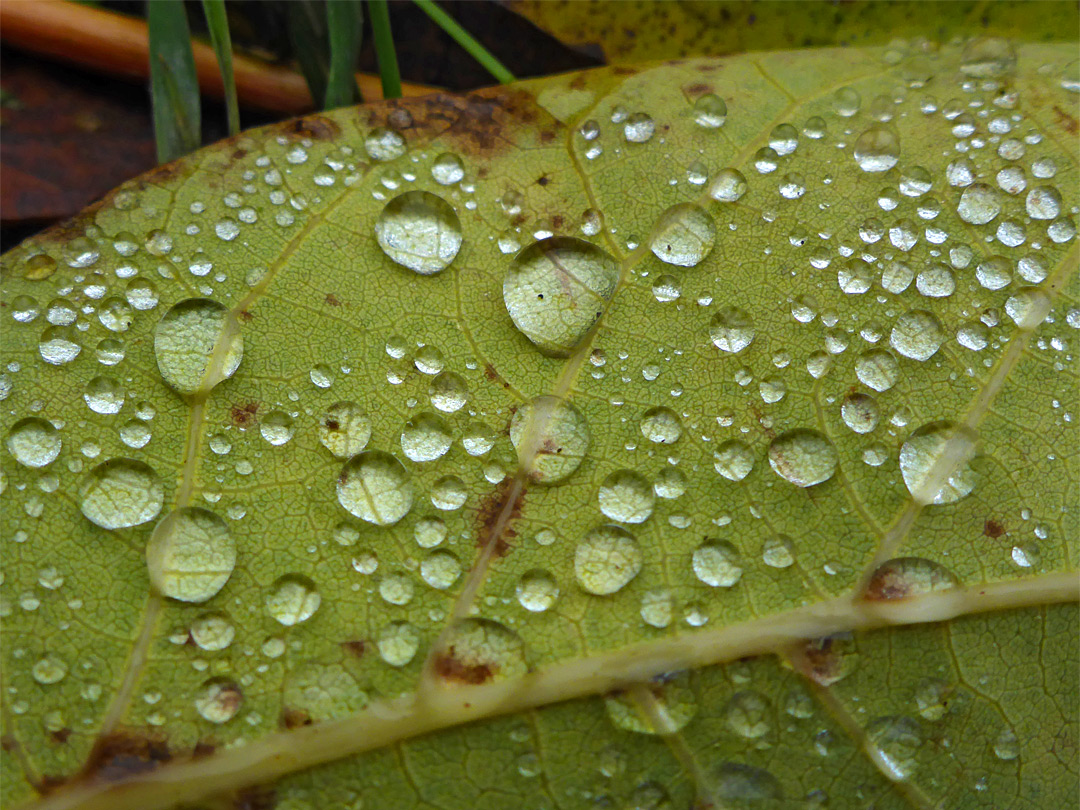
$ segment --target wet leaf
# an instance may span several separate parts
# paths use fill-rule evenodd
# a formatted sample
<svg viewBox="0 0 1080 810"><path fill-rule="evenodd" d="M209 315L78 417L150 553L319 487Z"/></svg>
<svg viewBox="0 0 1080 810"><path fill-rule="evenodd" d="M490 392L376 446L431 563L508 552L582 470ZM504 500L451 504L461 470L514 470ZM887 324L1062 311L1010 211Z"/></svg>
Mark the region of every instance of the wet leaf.
<svg viewBox="0 0 1080 810"><path fill-rule="evenodd" d="M3 799L8 806L106 808L199 807L1066 807L1077 791L1077 298L1076 48L981 40L894 60L885 49L776 53L553 77L459 97L440 96L341 110L246 133L134 180L76 219L3 256Z"/></svg>

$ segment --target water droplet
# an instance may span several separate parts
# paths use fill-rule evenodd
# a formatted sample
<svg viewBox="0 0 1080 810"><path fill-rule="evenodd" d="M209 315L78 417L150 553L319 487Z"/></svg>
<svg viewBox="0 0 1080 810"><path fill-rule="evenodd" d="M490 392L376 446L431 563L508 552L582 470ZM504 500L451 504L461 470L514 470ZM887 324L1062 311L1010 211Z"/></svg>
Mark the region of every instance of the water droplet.
<svg viewBox="0 0 1080 810"><path fill-rule="evenodd" d="M710 323L710 337L714 345L722 351L730 353L739 353L744 349L754 340L756 333L754 322L751 316L744 310L734 306L726 306L718 311L713 317Z"/></svg>
<svg viewBox="0 0 1080 810"><path fill-rule="evenodd" d="M623 523L642 523L652 514L654 502L654 494L648 481L639 473L628 470L622 470L608 475L599 488L598 497L600 508L604 515L612 520Z"/></svg>
<svg viewBox="0 0 1080 810"><path fill-rule="evenodd" d="M838 282L841 290L847 294L863 294L869 290L874 277L874 269L872 265L860 259L853 259L844 263L838 270Z"/></svg>
<svg viewBox="0 0 1080 810"><path fill-rule="evenodd" d="M210 299L194 298L180 302L169 309L155 328L154 347L158 368L165 382L180 393L190 395L205 394L223 380L231 377L239 365L243 354L243 342L237 319L226 307Z"/></svg>
<svg viewBox="0 0 1080 810"><path fill-rule="evenodd" d="M677 499L685 493L687 486L687 480L685 474L677 468L667 467L658 474L653 485L654 492L659 497L667 499Z"/></svg>
<svg viewBox="0 0 1080 810"><path fill-rule="evenodd" d="M531 612L543 612L549 609L555 602L559 595L559 589L557 583L550 573L542 569L533 569L523 574L516 587L516 596L519 603L522 607Z"/></svg>
<svg viewBox="0 0 1080 810"><path fill-rule="evenodd" d="M205 651L219 651L228 648L235 636L235 628L224 615L219 613L209 613L202 615L195 619L191 626L190 633L192 639L199 648Z"/></svg>
<svg viewBox="0 0 1080 810"><path fill-rule="evenodd" d="M146 557L151 583L163 595L184 602L204 602L218 593L230 577L236 563L236 548L223 519L211 511L196 507L185 507L171 512L157 524L146 548Z"/></svg>
<svg viewBox="0 0 1080 810"><path fill-rule="evenodd" d="M700 206L692 203L683 203L671 207L661 214L654 227L650 242L650 249L656 257L668 264L685 267L693 267L700 263L711 251L715 242L716 228L711 215Z"/></svg>
<svg viewBox="0 0 1080 810"><path fill-rule="evenodd" d="M713 199L720 202L736 202L744 196L748 188L747 182L744 175L736 169L726 168L718 172L709 189L709 196Z"/></svg>
<svg viewBox="0 0 1080 810"><path fill-rule="evenodd" d="M60 659L53 655L47 655L35 663L31 670L32 676L36 682L45 685L49 685L60 682L67 674L67 665Z"/></svg>
<svg viewBox="0 0 1080 810"><path fill-rule="evenodd" d="M666 274L657 278L653 285L652 291L654 296L659 303L668 303L676 300L680 297L681 293L678 280L674 276Z"/></svg>
<svg viewBox="0 0 1080 810"><path fill-rule="evenodd" d="M413 488L409 474L398 459L383 451L373 450L359 453L346 462L338 478L337 487L338 500L347 511L367 522L383 526L393 525L408 513L413 503Z"/></svg>
<svg viewBox="0 0 1080 810"><path fill-rule="evenodd" d="M419 648L420 635L416 627L406 621L395 621L383 627L379 632L376 642L377 649L382 660L390 666L403 667L413 660Z"/></svg>
<svg viewBox="0 0 1080 810"><path fill-rule="evenodd" d="M441 418L431 413L421 413L406 423L400 437L402 450L409 459L416 462L433 461L443 456L449 449L452 443L452 437L449 428Z"/></svg>
<svg viewBox="0 0 1080 810"><path fill-rule="evenodd" d="M243 701L243 695L238 685L224 678L214 678L204 683L195 700L195 706L198 712L205 720L217 724L225 723L236 715Z"/></svg>
<svg viewBox="0 0 1080 810"><path fill-rule="evenodd" d="M553 483L563 480L576 470L583 460L589 445L589 431L584 416L571 404L552 396L541 396L533 399L518 408L511 421L509 433L512 445L517 450L520 464L532 480L541 483Z"/></svg>
<svg viewBox="0 0 1080 810"><path fill-rule="evenodd" d="M38 417L26 417L16 422L10 429L6 438L6 447L15 460L24 466L38 468L46 466L56 459L62 447L62 441L59 433L52 423Z"/></svg>
<svg viewBox="0 0 1080 810"><path fill-rule="evenodd" d="M707 94L698 98L694 103L693 112L695 122L703 128L714 129L723 126L726 120L727 112L727 106L724 100L715 94Z"/></svg>
<svg viewBox="0 0 1080 810"><path fill-rule="evenodd" d="M429 586L439 590L449 589L457 580L461 573L461 564L458 558L449 552L440 550L431 554L422 561L420 568L421 577Z"/></svg>
<svg viewBox="0 0 1080 810"><path fill-rule="evenodd" d="M938 421L927 424L913 432L901 446L899 465L907 488L916 502L923 505L952 503L968 495L976 484L976 475L969 465L977 453L977 436L969 429L956 427L952 422Z"/></svg>
<svg viewBox="0 0 1080 810"><path fill-rule="evenodd" d="M460 221L454 209L442 198L427 191L413 190L401 194L387 202L375 225L375 233L379 246L392 261L421 275L431 275L441 272L454 260L462 245L462 234Z"/></svg>
<svg viewBox="0 0 1080 810"><path fill-rule="evenodd" d="M456 476L449 475L438 479L432 486L430 494L430 501L435 508L446 511L454 511L463 506L468 496L468 492L462 480Z"/></svg>
<svg viewBox="0 0 1080 810"><path fill-rule="evenodd" d="M911 776L917 765L916 757L923 742L923 735L918 723L907 716L890 716L873 719L866 727L867 738L878 750L879 760L884 766L886 775L895 781L902 781Z"/></svg>
<svg viewBox="0 0 1080 810"><path fill-rule="evenodd" d="M545 354L564 358L577 346L603 312L614 291L620 276L618 263L606 252L588 242L572 237L552 237L535 242L522 250L514 259L504 280L503 294L506 307L516 327Z"/></svg>
<svg viewBox="0 0 1080 810"><path fill-rule="evenodd" d="M118 458L103 462L91 470L80 485L79 498L81 511L92 522L106 529L126 528L142 524L154 519L160 513L163 503L163 488L160 480L151 467L140 461L123 458Z"/></svg>
<svg viewBox="0 0 1080 810"><path fill-rule="evenodd" d="M772 706L764 696L754 691L746 690L737 692L727 701L724 711L728 726L738 735L747 739L757 739L766 735L771 730Z"/></svg>
<svg viewBox="0 0 1080 810"><path fill-rule="evenodd" d="M518 634L502 624L488 619L470 618L455 623L446 635L444 650L436 660L435 671L452 682L464 684L477 684L493 679L502 680L518 678L527 672L524 643Z"/></svg>
<svg viewBox="0 0 1080 810"><path fill-rule="evenodd" d="M819 432L807 429L795 429L781 434L771 441L768 452L770 466L781 477L798 487L809 487L828 481L835 472L838 462L838 455L831 441Z"/></svg>
<svg viewBox="0 0 1080 810"><path fill-rule="evenodd" d="M1031 190L1028 194L1025 202L1026 210L1029 216L1037 220L1052 220L1059 216L1062 205L1062 200L1060 192L1052 186L1040 186Z"/></svg>
<svg viewBox="0 0 1080 810"><path fill-rule="evenodd" d="M1032 330L1041 324L1050 312L1051 304L1050 298L1041 289L1034 287L1023 287L1007 300L1005 306L1006 313L1021 330Z"/></svg>
<svg viewBox="0 0 1080 810"><path fill-rule="evenodd" d="M670 444L676 442L682 434L682 428L679 418L675 412L665 407L654 407L644 413L640 425L640 429L643 436L650 441L659 444Z"/></svg>
<svg viewBox="0 0 1080 810"><path fill-rule="evenodd" d="M1000 759L1004 761L1011 761L1017 759L1020 753L1020 746L1016 733L1010 728L1006 727L1000 732L995 741L993 747L995 755Z"/></svg>
<svg viewBox="0 0 1080 810"><path fill-rule="evenodd" d="M646 713L638 700L625 693L614 693L604 697L605 705L609 718L617 728L635 733L651 735L668 735L676 733L686 726L697 714L699 703L695 673L685 671L654 680L646 685L650 701L654 703L656 711L650 714Z"/></svg>
<svg viewBox="0 0 1080 810"><path fill-rule="evenodd" d="M881 126L871 126L860 135L855 142L854 149L854 156L859 168L865 172L872 173L884 172L894 167L899 160L900 146L898 138L892 130Z"/></svg>
<svg viewBox="0 0 1080 810"><path fill-rule="evenodd" d="M1011 267L1009 261L1002 256L993 256L979 263L976 268L976 278L985 289L992 290L1002 289L1010 284L1012 280Z"/></svg>
<svg viewBox="0 0 1080 810"><path fill-rule="evenodd" d="M462 444L467 453L472 456L482 456L488 453L495 444L496 436L495 431L485 424L480 422L474 422L465 427L462 439Z"/></svg>
<svg viewBox="0 0 1080 810"><path fill-rule="evenodd" d="M861 106L861 96L855 89L849 86L844 86L835 91L833 95L833 108L841 117L851 117L858 113Z"/></svg>
<svg viewBox="0 0 1080 810"><path fill-rule="evenodd" d="M266 598L266 606L270 616L283 625L292 626L308 620L318 609L321 603L321 597L314 582L306 576L295 574L287 574L276 580Z"/></svg>
<svg viewBox="0 0 1080 810"><path fill-rule="evenodd" d="M879 392L887 391L895 385L899 378L899 363L891 353L883 349L873 349L862 353L856 361L856 374L860 382Z"/></svg>
<svg viewBox="0 0 1080 810"><path fill-rule="evenodd" d="M320 443L335 456L339 458L348 458L360 452L366 447L371 435L371 422L366 413L355 402L337 402L328 409L320 421L318 430Z"/></svg>
<svg viewBox="0 0 1080 810"><path fill-rule="evenodd" d="M436 157L431 168L431 174L434 180L441 185L451 185L461 182L464 178L464 167L460 158L452 153L444 153Z"/></svg>
<svg viewBox="0 0 1080 810"><path fill-rule="evenodd" d="M916 557L904 557L886 561L874 571L866 587L866 599L883 601L904 599L928 593L952 589L959 585L955 575L945 567L933 561Z"/></svg>
<svg viewBox="0 0 1080 810"><path fill-rule="evenodd" d="M879 409L876 400L871 396L860 393L855 393L846 397L841 407L841 413L844 423L853 431L859 434L864 434L873 431L879 422Z"/></svg>
<svg viewBox="0 0 1080 810"><path fill-rule="evenodd" d="M644 557L640 545L632 535L618 526L608 525L593 529L576 548L574 565L576 578L580 586L590 594L605 595L617 592L635 578L642 568Z"/></svg>
<svg viewBox="0 0 1080 810"><path fill-rule="evenodd" d="M890 344L900 354L912 360L925 361L934 355L943 343L945 336L941 323L932 313L922 310L911 310L901 315L897 320L890 334Z"/></svg>
<svg viewBox="0 0 1080 810"><path fill-rule="evenodd" d="M382 162L393 160L405 154L406 148L404 137L396 131L383 127L379 127L372 130L365 139L364 146L367 153L374 160Z"/></svg>
<svg viewBox="0 0 1080 810"><path fill-rule="evenodd" d="M793 541L786 535L777 535L767 539L763 545L762 558L765 564L775 568L787 568L795 563L795 549Z"/></svg>
<svg viewBox="0 0 1080 810"><path fill-rule="evenodd" d="M965 75L975 78L992 78L1012 74L1015 70L1017 57L1012 45L1006 39L991 37L974 39L966 45L961 57L960 71Z"/></svg>
<svg viewBox="0 0 1080 810"><path fill-rule="evenodd" d="M754 464L754 457L752 452L746 444L738 440L729 440L720 445L714 453L714 466L717 472L726 479L737 482L742 480L752 471Z"/></svg>
<svg viewBox="0 0 1080 810"><path fill-rule="evenodd" d="M468 400L468 389L463 377L453 372L443 371L434 378L428 390L429 396L433 407L445 413L453 413L464 407Z"/></svg>
<svg viewBox="0 0 1080 810"><path fill-rule="evenodd" d="M294 434L293 419L286 413L278 409L269 413L260 420L260 432L262 437L273 446L281 446L290 441Z"/></svg>
<svg viewBox="0 0 1080 810"><path fill-rule="evenodd" d="M117 297L113 297L106 300L99 306L97 312L99 320L104 327L114 332L123 332L128 330L133 320L133 312L126 300Z"/></svg>
<svg viewBox="0 0 1080 810"><path fill-rule="evenodd" d="M63 365L72 361L80 354L82 347L78 341L78 337L73 327L59 326L50 326L43 331L38 345L39 353L44 361L52 365Z"/></svg>
<svg viewBox="0 0 1080 810"><path fill-rule="evenodd" d="M1001 210L1001 204L998 192L988 185L983 183L974 183L966 188L961 195L957 208L957 212L961 219L970 224L980 225L990 222L998 216Z"/></svg>
<svg viewBox="0 0 1080 810"><path fill-rule="evenodd" d="M726 541L708 540L695 549L692 555L692 567L697 578L709 586L729 588L735 585L741 578L743 571L741 566L739 553L733 545Z"/></svg>
<svg viewBox="0 0 1080 810"><path fill-rule="evenodd" d="M646 113L641 112L632 114L628 117L624 125L624 136L627 141L633 143L646 143L652 138L655 132L655 124L652 118Z"/></svg>

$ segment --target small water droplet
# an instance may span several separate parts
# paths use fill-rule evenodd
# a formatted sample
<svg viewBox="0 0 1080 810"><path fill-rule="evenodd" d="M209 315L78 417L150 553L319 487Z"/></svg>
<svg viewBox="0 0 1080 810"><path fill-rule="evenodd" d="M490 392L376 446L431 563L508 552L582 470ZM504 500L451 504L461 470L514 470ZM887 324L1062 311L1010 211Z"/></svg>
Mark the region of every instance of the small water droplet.
<svg viewBox="0 0 1080 810"><path fill-rule="evenodd" d="M679 418L675 412L663 406L651 408L643 414L640 425L640 429L643 436L650 441L659 444L671 444L677 441L683 432Z"/></svg>
<svg viewBox="0 0 1080 810"><path fill-rule="evenodd" d="M642 112L632 114L628 117L624 125L624 136L627 141L631 143L646 143L652 138L655 132L655 123L651 117L647 114Z"/></svg>
<svg viewBox="0 0 1080 810"><path fill-rule="evenodd" d="M376 641L376 645L379 655L385 663L395 667L403 667L413 660L419 648L420 635L416 627L406 621L395 621L385 626L379 631Z"/></svg>
<svg viewBox="0 0 1080 810"><path fill-rule="evenodd" d="M431 168L431 174L434 180L441 185L451 185L461 182L464 178L464 167L462 161L457 155L450 153L444 153L436 157Z"/></svg>
<svg viewBox="0 0 1080 810"><path fill-rule="evenodd" d="M208 613L200 616L193 621L190 631L191 638L199 648L205 651L219 651L228 648L235 636L235 628L222 613Z"/></svg>
<svg viewBox="0 0 1080 810"><path fill-rule="evenodd" d="M355 402L339 402L329 407L319 423L318 431L319 439L323 446L338 458L348 458L360 452L366 447L371 435L371 422L366 413Z"/></svg>
<svg viewBox="0 0 1080 810"><path fill-rule="evenodd" d="M718 172L709 189L709 196L713 199L720 202L736 202L744 196L748 188L748 184L744 175L734 168L726 168Z"/></svg>
<svg viewBox="0 0 1080 810"><path fill-rule="evenodd" d="M764 696L754 691L746 690L734 693L725 704L724 712L728 726L738 735L747 739L757 739L766 735L771 729L772 706Z"/></svg>
<svg viewBox="0 0 1080 810"><path fill-rule="evenodd" d="M723 126L728 112L726 102L718 96L710 93L700 97L695 101L693 109L694 120L699 126L709 129L715 129Z"/></svg>
<svg viewBox="0 0 1080 810"><path fill-rule="evenodd" d="M902 781L911 776L917 765L917 754L923 742L922 732L917 721L905 716L891 716L873 719L866 727L867 738L877 749L880 762L884 765L887 776L895 781Z"/></svg>
<svg viewBox="0 0 1080 810"><path fill-rule="evenodd" d="M694 573L699 580L712 587L730 588L740 580L743 572L738 551L728 541L708 540L695 549L692 555L692 566Z"/></svg>
<svg viewBox="0 0 1080 810"><path fill-rule="evenodd" d="M924 310L911 310L901 315L897 320L890 334L890 345L903 356L916 361L925 361L934 355L943 343L945 336L941 323L932 313Z"/></svg>
<svg viewBox="0 0 1080 810"><path fill-rule="evenodd" d="M854 393L845 398L841 407L842 418L846 426L856 433L861 434L869 433L875 429L879 420L879 410L877 402L872 396L860 393Z"/></svg>
<svg viewBox="0 0 1080 810"><path fill-rule="evenodd" d="M291 440L294 434L293 418L279 409L271 412L260 420L260 435L273 446L282 446Z"/></svg>
<svg viewBox="0 0 1080 810"><path fill-rule="evenodd" d="M404 137L399 133L386 127L379 127L372 130L365 139L364 145L366 153L374 160L383 162L395 159L405 154L406 148Z"/></svg>
<svg viewBox="0 0 1080 810"><path fill-rule="evenodd" d="M430 587L440 590L448 589L456 582L461 573L461 564L457 557L448 551L440 550L432 553L421 562L420 571L421 577Z"/></svg>
<svg viewBox="0 0 1080 810"><path fill-rule="evenodd" d="M292 626L308 620L318 609L321 603L321 597L314 582L306 576L295 574L286 574L275 581L266 597L266 605L269 615L284 626Z"/></svg>
<svg viewBox="0 0 1080 810"><path fill-rule="evenodd" d="M970 224L979 225L989 223L998 216L1001 210L1001 203L997 191L987 184L981 183L974 183L966 188L961 195L957 208L957 212L961 219Z"/></svg>

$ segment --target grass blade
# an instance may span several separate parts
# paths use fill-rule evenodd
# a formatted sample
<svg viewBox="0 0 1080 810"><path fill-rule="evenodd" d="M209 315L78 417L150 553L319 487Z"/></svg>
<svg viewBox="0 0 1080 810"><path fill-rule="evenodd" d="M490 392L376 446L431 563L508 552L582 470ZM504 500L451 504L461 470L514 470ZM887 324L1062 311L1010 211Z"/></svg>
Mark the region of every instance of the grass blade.
<svg viewBox="0 0 1080 810"><path fill-rule="evenodd" d="M200 96L186 12L181 0L151 0L147 8L149 32L152 107L158 160L164 164L198 148L200 143Z"/></svg>
<svg viewBox="0 0 1080 810"><path fill-rule="evenodd" d="M286 3L289 35L294 53L307 83L313 100L316 105L325 98L327 89L327 36L326 15L321 3L314 0L294 0Z"/></svg>
<svg viewBox="0 0 1080 810"><path fill-rule="evenodd" d="M402 96L401 84L395 48L392 36L387 0L369 0L369 12L384 98L398 98Z"/></svg>
<svg viewBox="0 0 1080 810"><path fill-rule="evenodd" d="M224 0L202 0L203 7L213 48L217 59L224 87L229 134L236 135L240 129L238 101L233 69L231 38L225 8Z"/></svg>
<svg viewBox="0 0 1080 810"><path fill-rule="evenodd" d="M327 22L330 44L330 56L324 107L330 109L349 105L362 100L355 79L355 73L363 29L362 7L359 0L329 0L327 4Z"/></svg>
<svg viewBox="0 0 1080 810"><path fill-rule="evenodd" d="M460 45L498 81L503 84L507 84L516 80L513 74L492 54L463 28L451 17L431 0L414 0L415 4L421 8L437 25Z"/></svg>

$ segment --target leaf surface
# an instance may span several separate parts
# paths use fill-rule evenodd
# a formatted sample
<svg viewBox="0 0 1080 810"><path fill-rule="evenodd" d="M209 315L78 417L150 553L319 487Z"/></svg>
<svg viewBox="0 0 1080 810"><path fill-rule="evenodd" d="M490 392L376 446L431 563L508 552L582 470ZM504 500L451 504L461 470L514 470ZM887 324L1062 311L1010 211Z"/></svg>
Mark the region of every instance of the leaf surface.
<svg viewBox="0 0 1080 810"><path fill-rule="evenodd" d="M341 110L243 134L136 179L78 218L4 255L3 784L5 806L68 807L805 807L1066 807L1077 787L1077 176L1075 49L981 41L888 65L882 49L788 52L565 75L458 97L440 96Z"/></svg>

